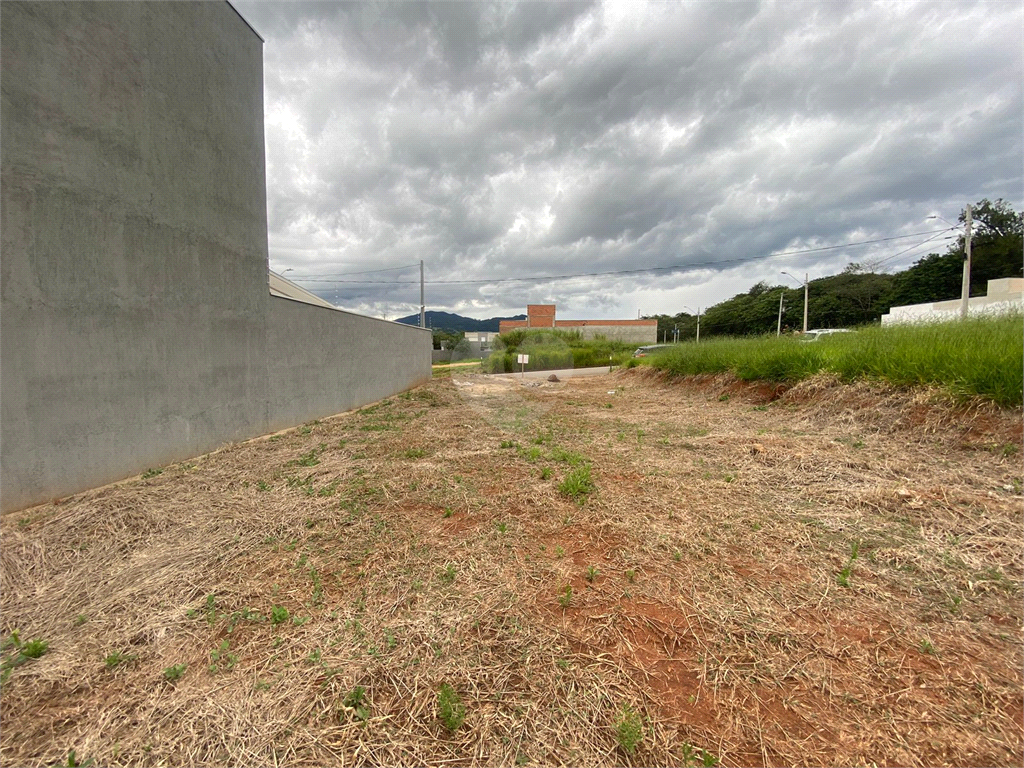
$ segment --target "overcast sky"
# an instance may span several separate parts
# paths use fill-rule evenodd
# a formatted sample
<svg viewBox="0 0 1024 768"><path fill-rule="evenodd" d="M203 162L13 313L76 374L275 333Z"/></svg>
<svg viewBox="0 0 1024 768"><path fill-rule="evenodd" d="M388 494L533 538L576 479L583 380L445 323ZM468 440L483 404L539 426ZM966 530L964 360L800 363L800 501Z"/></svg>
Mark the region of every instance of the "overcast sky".
<svg viewBox="0 0 1024 768"><path fill-rule="evenodd" d="M313 282L355 272L426 263L426 307L482 318L523 312L527 303L556 303L561 319L616 318L710 306L763 280L773 285L789 281L780 270L819 277L838 272L849 262L881 262L879 270L904 268L929 251L944 252L948 243L925 234L880 244L801 254L773 254L932 231L946 224L925 218L934 213L953 221L969 200L1004 198L1020 211L1024 197L1023 5L1019 2L829 3L668 2L483 4L479 3L279 3L236 1L238 9L264 37L267 180L271 267L342 307L391 318L419 311L418 269L341 277L394 283ZM440 283L673 267L674 271L529 282Z"/></svg>

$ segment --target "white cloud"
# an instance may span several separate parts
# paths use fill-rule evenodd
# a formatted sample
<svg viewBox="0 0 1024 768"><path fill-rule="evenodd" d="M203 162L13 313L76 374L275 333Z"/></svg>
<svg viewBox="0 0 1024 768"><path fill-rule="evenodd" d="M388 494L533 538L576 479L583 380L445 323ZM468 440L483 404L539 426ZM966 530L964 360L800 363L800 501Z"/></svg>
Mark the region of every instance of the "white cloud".
<svg viewBox="0 0 1024 768"><path fill-rule="evenodd" d="M741 3L306 4L239 1L238 6L264 36L271 263L303 274L357 271L426 261L428 280L442 281L625 270L679 264L702 265L693 271L567 280L555 283L435 284L427 287L430 307L485 316L521 311L528 301L554 301L571 314L632 317L639 304L645 312L677 312L684 304L712 305L762 279L779 283L777 259L735 263L781 251L926 231L925 216L936 211L952 220L967 201L1003 197L1019 209L1023 201L1021 9L1018 3L763 4ZM332 300L360 312L418 303L418 285L308 283ZM916 241L782 258L787 267L826 275L850 261L883 258ZM406 273L385 273L380 279L412 280ZM906 267L919 252L889 263Z"/></svg>

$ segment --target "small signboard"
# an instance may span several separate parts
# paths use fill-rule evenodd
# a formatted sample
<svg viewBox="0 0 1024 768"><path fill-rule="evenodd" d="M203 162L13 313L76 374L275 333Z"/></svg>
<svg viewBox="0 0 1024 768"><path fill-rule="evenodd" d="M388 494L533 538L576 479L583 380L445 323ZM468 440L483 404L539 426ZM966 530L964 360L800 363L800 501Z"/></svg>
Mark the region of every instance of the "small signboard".
<svg viewBox="0 0 1024 768"><path fill-rule="evenodd" d="M523 364L529 364L529 354L518 354L517 362L522 365Z"/></svg>

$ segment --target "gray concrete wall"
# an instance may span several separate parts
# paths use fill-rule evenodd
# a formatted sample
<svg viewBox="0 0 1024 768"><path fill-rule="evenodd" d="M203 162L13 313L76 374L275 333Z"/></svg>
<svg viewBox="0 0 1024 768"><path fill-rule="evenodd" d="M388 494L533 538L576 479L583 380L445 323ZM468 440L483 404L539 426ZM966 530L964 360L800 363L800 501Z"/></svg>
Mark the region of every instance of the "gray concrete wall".
<svg viewBox="0 0 1024 768"><path fill-rule="evenodd" d="M430 333L409 327L405 333L327 309L304 307L331 318L306 318L308 333L297 332L295 315L269 296L262 90L262 43L227 3L4 3L0 3L0 131L0 235L0 511L8 511L112 481L284 426L342 410L395 392L429 376ZM365 328L373 342L353 341L344 376L317 362L340 350L336 333L350 340ZM301 393L283 393L277 388L298 386L299 375L284 376L279 369L305 371ZM377 369L380 351L391 346L393 362ZM289 328L302 345L284 343Z"/></svg>
<svg viewBox="0 0 1024 768"><path fill-rule="evenodd" d="M269 432L364 405L431 380L431 334L429 330L336 310L326 309L283 298L271 297L266 350L269 400Z"/></svg>

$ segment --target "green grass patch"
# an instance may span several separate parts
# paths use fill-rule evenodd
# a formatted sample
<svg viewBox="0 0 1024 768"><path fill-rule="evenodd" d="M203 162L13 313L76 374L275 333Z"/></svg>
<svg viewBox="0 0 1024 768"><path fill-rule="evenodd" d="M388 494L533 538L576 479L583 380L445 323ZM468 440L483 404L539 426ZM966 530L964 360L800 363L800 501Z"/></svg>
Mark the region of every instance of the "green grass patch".
<svg viewBox="0 0 1024 768"><path fill-rule="evenodd" d="M991 318L972 318L968 320L866 328L851 333L829 335L810 343L791 338L721 338L680 345L662 355L628 362L630 366L649 365L679 376L731 372L740 379L796 382L820 372L834 372L842 381L877 380L900 386L941 385L957 398L983 397L1006 407L1019 407L1024 399L1024 334L1021 314Z"/></svg>
<svg viewBox="0 0 1024 768"><path fill-rule="evenodd" d="M559 486L559 491L564 495L582 504L588 495L596 489L591 477L590 464L584 464L572 470L565 478Z"/></svg>
<svg viewBox="0 0 1024 768"><path fill-rule="evenodd" d="M483 371L489 373L517 372L521 370L533 371L595 367L624 364L636 349L635 343L610 340L603 338L584 340L578 331L517 329L501 335L495 340L495 349L481 364ZM524 369L517 362L518 354L528 354L530 359Z"/></svg>

